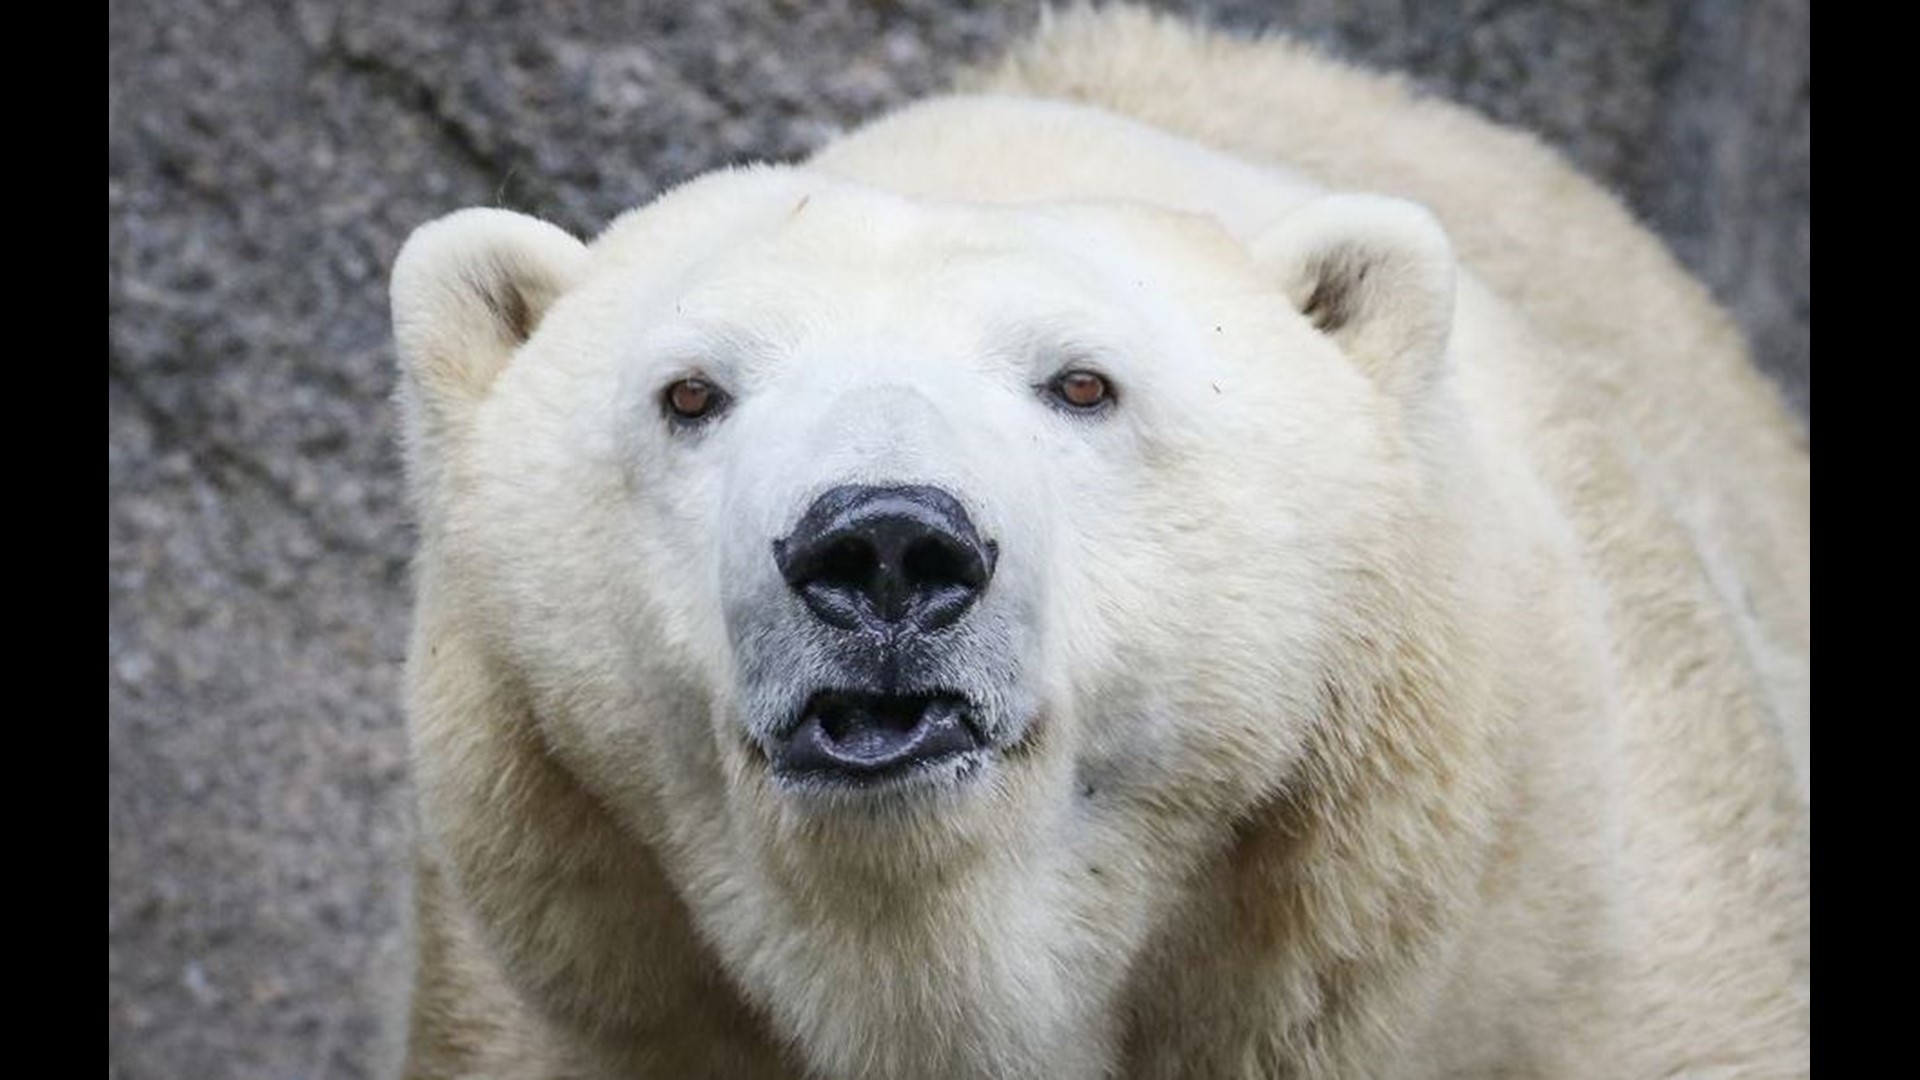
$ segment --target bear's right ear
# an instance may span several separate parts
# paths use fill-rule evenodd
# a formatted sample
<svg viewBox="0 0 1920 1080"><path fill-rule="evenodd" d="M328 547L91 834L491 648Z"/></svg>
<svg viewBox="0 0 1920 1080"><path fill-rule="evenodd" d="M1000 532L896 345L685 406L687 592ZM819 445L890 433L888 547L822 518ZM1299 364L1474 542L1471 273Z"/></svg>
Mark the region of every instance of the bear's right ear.
<svg viewBox="0 0 1920 1080"><path fill-rule="evenodd" d="M469 209L453 213L418 228L405 243L392 268L391 296L395 331L403 378L425 407L438 411L478 401L517 349L529 338L552 303L578 279L588 258L585 245L559 228L525 215L498 209Z"/></svg>
<svg viewBox="0 0 1920 1080"><path fill-rule="evenodd" d="M1277 277L1292 303L1317 329L1331 338L1384 390L1403 399L1426 388L1444 365L1454 309L1455 257L1439 222L1424 208L1404 200L1373 195L1339 194L1317 197L1283 217L1257 238L1251 248L1256 262Z"/></svg>

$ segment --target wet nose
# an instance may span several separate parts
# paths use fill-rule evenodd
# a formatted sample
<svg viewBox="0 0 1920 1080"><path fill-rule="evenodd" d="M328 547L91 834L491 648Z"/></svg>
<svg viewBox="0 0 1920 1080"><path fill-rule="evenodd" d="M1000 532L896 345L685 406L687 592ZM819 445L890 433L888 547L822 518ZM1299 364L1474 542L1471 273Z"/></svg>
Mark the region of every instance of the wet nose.
<svg viewBox="0 0 1920 1080"><path fill-rule="evenodd" d="M820 621L847 630L872 622L929 633L952 624L974 603L991 579L998 551L992 541L982 540L964 507L950 493L932 486L844 485L825 492L813 502L790 535L774 542L774 556L784 579Z"/></svg>

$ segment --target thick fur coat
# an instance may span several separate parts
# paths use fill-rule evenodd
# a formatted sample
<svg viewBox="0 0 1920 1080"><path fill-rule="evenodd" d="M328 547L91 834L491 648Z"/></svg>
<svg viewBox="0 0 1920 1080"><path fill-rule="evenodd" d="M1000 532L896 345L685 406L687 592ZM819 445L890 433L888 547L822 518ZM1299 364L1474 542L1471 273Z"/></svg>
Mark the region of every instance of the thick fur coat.
<svg viewBox="0 0 1920 1080"><path fill-rule="evenodd" d="M409 703L421 824L409 1077L1570 1077L1803 1075L1809 1055L1810 466L1804 442L1711 299L1620 206L1530 139L1283 41L1238 42L1123 9L1059 16L961 95L920 103L850 134L801 166L715 173L622 218L590 244L506 211L466 211L421 228L393 271L408 461L421 532ZM922 635L913 675L869 674L779 558L823 489L848 482L937 487L989 547L965 616ZM781 772L795 723L858 682L963 703L975 744L876 787Z"/></svg>

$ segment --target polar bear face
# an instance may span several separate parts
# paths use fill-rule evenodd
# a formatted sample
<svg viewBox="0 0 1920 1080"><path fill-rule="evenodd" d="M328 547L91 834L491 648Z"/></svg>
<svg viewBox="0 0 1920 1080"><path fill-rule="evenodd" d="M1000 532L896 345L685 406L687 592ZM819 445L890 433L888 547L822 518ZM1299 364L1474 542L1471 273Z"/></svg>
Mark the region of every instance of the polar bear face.
<svg viewBox="0 0 1920 1080"><path fill-rule="evenodd" d="M1355 590L1397 526L1405 407L1444 353L1451 266L1430 219L1398 204L1335 198L1292 215L1250 249L1205 220L1129 206L978 207L919 203L794 170L759 169L706 178L620 220L590 248L517 214L472 210L421 230L395 268L396 314L432 589L526 702L548 752L660 860L748 990L796 1027L840 1022L808 1017L755 937L872 920L873 903L910 907L965 878L1050 901L991 932L1014 980L1021 953L1062 949L1097 916L1145 927L1187 865L1252 805L1284 787L1354 619ZM1035 992L1054 1009L1077 1007L1072 994Z"/></svg>

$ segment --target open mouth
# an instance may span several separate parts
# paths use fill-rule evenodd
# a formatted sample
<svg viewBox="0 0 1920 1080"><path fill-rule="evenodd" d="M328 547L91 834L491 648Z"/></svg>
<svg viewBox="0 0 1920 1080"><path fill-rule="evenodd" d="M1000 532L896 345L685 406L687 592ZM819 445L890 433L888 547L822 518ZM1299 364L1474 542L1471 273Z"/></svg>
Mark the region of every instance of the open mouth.
<svg viewBox="0 0 1920 1080"><path fill-rule="evenodd" d="M955 761L986 746L967 700L951 693L902 695L834 691L815 694L804 707L799 724L776 746L772 759L777 772L790 776L853 784L869 784Z"/></svg>

